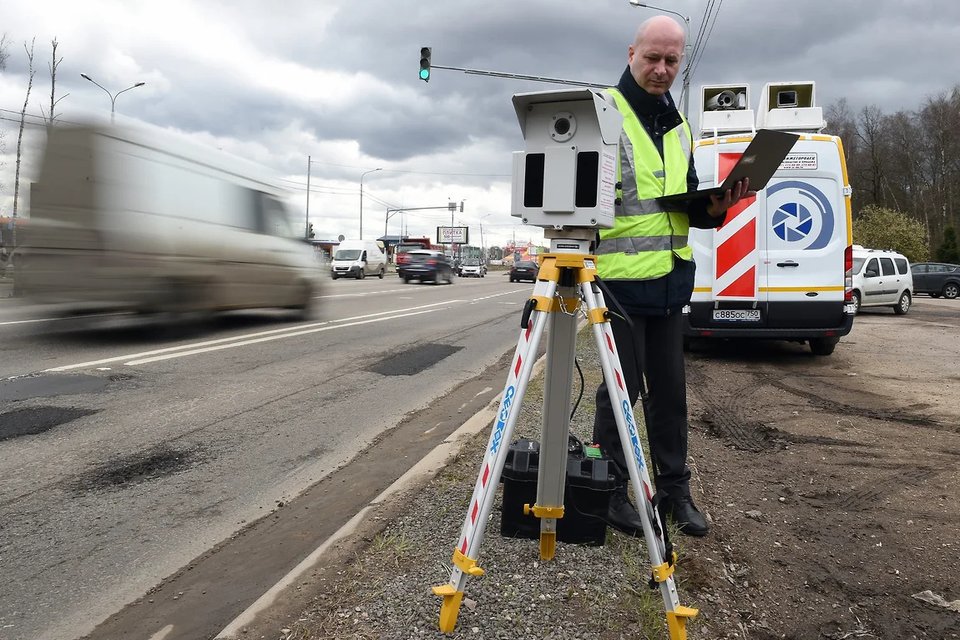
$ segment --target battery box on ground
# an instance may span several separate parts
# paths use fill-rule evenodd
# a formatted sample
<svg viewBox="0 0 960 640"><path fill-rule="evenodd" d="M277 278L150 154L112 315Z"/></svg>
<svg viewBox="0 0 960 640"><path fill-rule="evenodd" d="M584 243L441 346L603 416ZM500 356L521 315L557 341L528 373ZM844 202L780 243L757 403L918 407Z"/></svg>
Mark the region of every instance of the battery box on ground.
<svg viewBox="0 0 960 640"><path fill-rule="evenodd" d="M564 516L557 521L557 538L560 542L601 546L605 543L606 529L605 519L611 494L615 490L617 482L612 472L612 460L602 456L598 450L580 446L571 446L568 452L564 493ZM501 535L505 537L540 538L540 519L531 514L524 514L524 504L534 505L536 501L539 464L539 441L520 439L510 445L501 476L503 487L501 518Z"/></svg>

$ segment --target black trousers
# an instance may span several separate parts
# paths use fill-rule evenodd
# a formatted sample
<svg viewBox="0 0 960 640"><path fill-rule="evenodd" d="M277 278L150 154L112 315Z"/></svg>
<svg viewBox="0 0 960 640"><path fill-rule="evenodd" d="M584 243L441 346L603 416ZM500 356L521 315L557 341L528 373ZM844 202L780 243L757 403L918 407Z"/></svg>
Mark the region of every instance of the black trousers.
<svg viewBox="0 0 960 640"><path fill-rule="evenodd" d="M675 312L665 316L630 315L633 329L619 317L611 316L612 329L631 405L636 405L640 392L640 381L638 366L644 370L648 392L648 401L643 408L650 448L658 472L654 478L657 490L670 496L689 495L690 471L686 464L688 441L686 390L682 327L682 313ZM595 441L618 464L621 481L628 481L628 473L610 398L605 383L601 383L596 394L596 410L593 434Z"/></svg>

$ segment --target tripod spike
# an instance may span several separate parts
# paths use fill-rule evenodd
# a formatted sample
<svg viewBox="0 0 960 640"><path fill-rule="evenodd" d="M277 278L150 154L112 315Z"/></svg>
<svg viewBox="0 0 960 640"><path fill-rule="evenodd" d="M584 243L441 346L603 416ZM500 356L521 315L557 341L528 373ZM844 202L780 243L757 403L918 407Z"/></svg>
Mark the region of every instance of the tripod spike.
<svg viewBox="0 0 960 640"><path fill-rule="evenodd" d="M686 640L687 636L686 631L686 621L694 617L699 613L697 609L681 605L679 605L672 611L667 611L666 614L669 632L671 640Z"/></svg>
<svg viewBox="0 0 960 640"><path fill-rule="evenodd" d="M455 627L464 594L464 591L457 591L450 583L432 587L434 594L443 598L439 620L439 629L445 633L449 633L453 631Z"/></svg>

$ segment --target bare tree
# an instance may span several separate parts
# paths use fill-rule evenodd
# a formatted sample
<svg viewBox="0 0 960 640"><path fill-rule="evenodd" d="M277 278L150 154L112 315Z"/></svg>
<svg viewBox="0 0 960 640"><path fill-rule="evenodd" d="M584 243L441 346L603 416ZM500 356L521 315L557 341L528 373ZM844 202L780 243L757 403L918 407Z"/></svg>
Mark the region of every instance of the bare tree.
<svg viewBox="0 0 960 640"><path fill-rule="evenodd" d="M6 66L6 61L9 55L7 50L9 42L6 33L0 35L0 71L5 70Z"/></svg>
<svg viewBox="0 0 960 640"><path fill-rule="evenodd" d="M56 75L57 69L62 60L57 58L57 52L58 42L55 36L51 42L52 50L52 62L48 64L51 80L50 107L49 117L43 112L43 108L41 105L41 112L44 118L47 122L48 126L53 126L55 122L57 115L55 111L56 104L61 100L70 94L66 94L58 98L55 97Z"/></svg>
<svg viewBox="0 0 960 640"><path fill-rule="evenodd" d="M25 101L21 114L17 145L16 162L12 215L13 221L11 237L12 241L12 246L16 247L16 219L18 211L19 179L22 155L22 141L25 124L26 113L29 101L35 71L33 63L35 38L34 37L29 46L24 42L24 47L27 54L28 62L28 84Z"/></svg>

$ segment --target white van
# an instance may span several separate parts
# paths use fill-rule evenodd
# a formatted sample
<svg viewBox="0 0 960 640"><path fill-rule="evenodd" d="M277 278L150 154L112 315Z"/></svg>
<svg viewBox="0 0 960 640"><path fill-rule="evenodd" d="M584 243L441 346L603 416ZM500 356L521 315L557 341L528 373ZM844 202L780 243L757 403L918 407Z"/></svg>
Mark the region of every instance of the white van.
<svg viewBox="0 0 960 640"><path fill-rule="evenodd" d="M854 244L853 251L853 286L852 299L855 312L862 307L886 306L893 308L896 314L903 315L908 312L912 304L913 286L912 272L908 259L902 254L892 251L869 249Z"/></svg>
<svg viewBox="0 0 960 640"><path fill-rule="evenodd" d="M702 188L720 184L760 128L795 132L801 136L768 184L755 198L744 200L728 211L724 225L717 229L691 229L689 236L697 269L694 292L686 314L685 338L744 337L807 341L815 355L830 355L841 337L851 330L854 313L851 285L852 249L850 191L841 139L818 133L825 125L820 107L814 107L814 82L769 83L765 86L755 123L747 85L703 86L701 130L693 152Z"/></svg>
<svg viewBox="0 0 960 640"><path fill-rule="evenodd" d="M18 286L25 297L35 302L56 304L69 314L110 310L171 314L175 317L190 313L265 307L293 308L308 316L320 285L321 270L311 247L295 233L283 200L285 193L261 166L203 147L159 127L88 124L50 127L39 176L31 191L31 210Z"/></svg>
<svg viewBox="0 0 960 640"><path fill-rule="evenodd" d="M332 279L347 277L362 279L368 275L375 275L382 279L386 270L386 257L381 246L374 241L356 240L343 240L334 250L330 270Z"/></svg>

